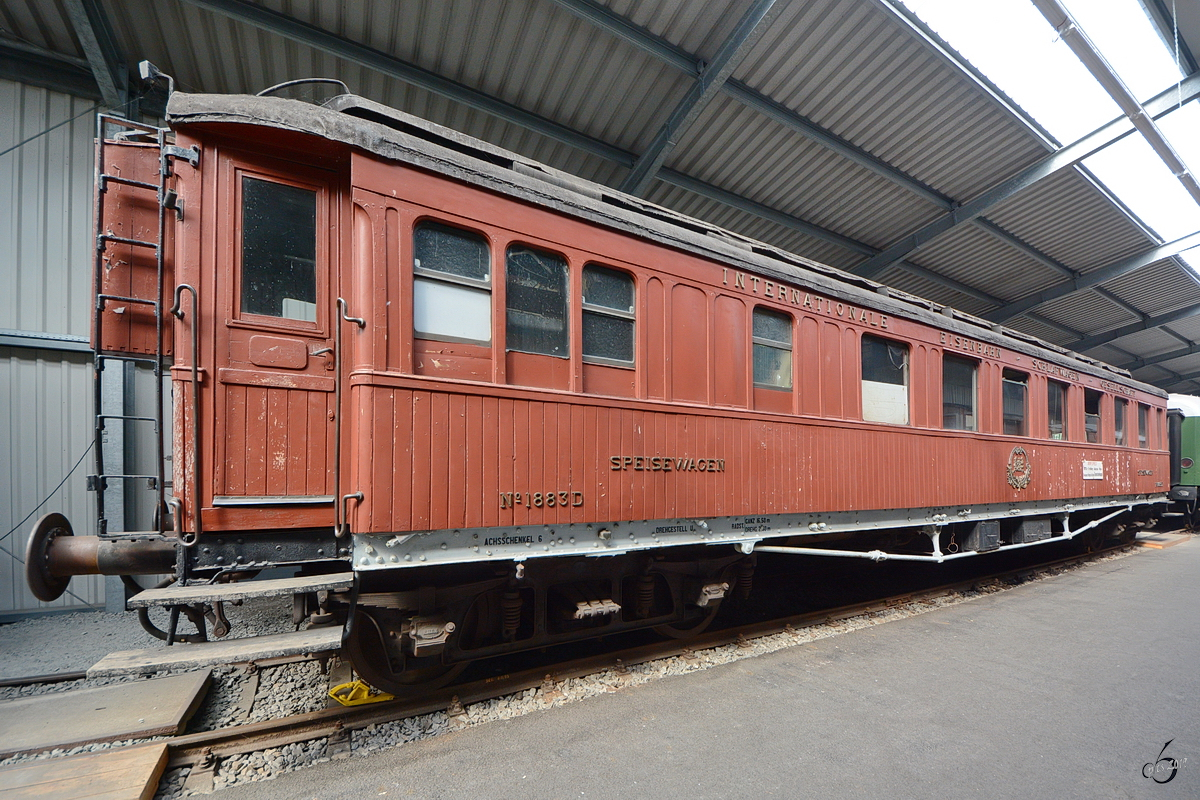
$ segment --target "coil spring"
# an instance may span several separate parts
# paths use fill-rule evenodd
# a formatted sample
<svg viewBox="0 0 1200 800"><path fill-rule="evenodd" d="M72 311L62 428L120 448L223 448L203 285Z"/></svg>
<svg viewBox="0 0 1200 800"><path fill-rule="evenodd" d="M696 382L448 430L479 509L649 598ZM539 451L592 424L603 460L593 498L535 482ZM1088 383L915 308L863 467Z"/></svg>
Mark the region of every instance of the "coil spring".
<svg viewBox="0 0 1200 800"><path fill-rule="evenodd" d="M516 590L509 590L504 593L501 604L502 608L502 625L503 639L508 640L514 639L520 626L523 605L523 601L520 592Z"/></svg>
<svg viewBox="0 0 1200 800"><path fill-rule="evenodd" d="M741 561L737 564L736 587L736 598L742 600L746 600L750 597L753 585L753 577L755 566L753 559L748 558Z"/></svg>
<svg viewBox="0 0 1200 800"><path fill-rule="evenodd" d="M643 575L638 578L637 595L636 614L638 618L645 618L649 616L653 605L655 590L655 579L653 575Z"/></svg>

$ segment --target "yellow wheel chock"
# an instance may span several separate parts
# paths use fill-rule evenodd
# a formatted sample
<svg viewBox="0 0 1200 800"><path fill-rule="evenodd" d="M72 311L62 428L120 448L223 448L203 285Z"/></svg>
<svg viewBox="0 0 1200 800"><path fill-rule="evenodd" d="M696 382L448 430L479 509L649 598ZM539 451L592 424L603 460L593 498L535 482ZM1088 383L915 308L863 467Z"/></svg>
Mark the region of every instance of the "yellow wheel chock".
<svg viewBox="0 0 1200 800"><path fill-rule="evenodd" d="M354 706L387 701L394 699L394 695L380 691L359 680L341 684L334 687L329 691L329 696L343 706Z"/></svg>

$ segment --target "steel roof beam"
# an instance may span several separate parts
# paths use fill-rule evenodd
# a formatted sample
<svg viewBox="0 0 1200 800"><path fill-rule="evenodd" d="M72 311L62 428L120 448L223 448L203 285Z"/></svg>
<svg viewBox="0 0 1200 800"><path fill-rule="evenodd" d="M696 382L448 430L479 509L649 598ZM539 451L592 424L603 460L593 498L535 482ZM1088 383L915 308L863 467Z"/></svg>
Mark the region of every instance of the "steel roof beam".
<svg viewBox="0 0 1200 800"><path fill-rule="evenodd" d="M116 38L106 13L99 0L64 0L64 5L86 59L89 64L104 103L112 110L122 109L128 98L128 69L116 45Z"/></svg>
<svg viewBox="0 0 1200 800"><path fill-rule="evenodd" d="M1033 0L1034 4L1078 58L1132 122L1166 166L1170 169L1196 203L1200 206L1200 183L1168 141L1151 117L1069 13L1059 0Z"/></svg>
<svg viewBox="0 0 1200 800"><path fill-rule="evenodd" d="M1179 254L1200 245L1200 231L1165 244L1160 245L1079 276L1059 283L1039 292L1033 293L1017 301L1009 303L984 316L992 322L1003 322L1046 302L1084 290L1133 271L1147 265Z"/></svg>
<svg viewBox="0 0 1200 800"><path fill-rule="evenodd" d="M851 271L865 277L873 277L895 261L924 246L937 237L959 225L972 220L1048 176L1073 165L1133 133L1136 129L1127 117L1121 116L1073 143L1060 149L919 229L898 240L879 254L863 262ZM1147 115L1156 119L1176 110L1179 104L1191 102L1200 96L1200 73L1193 73L1187 79L1154 97L1144 105Z"/></svg>
<svg viewBox="0 0 1200 800"><path fill-rule="evenodd" d="M776 0L756 0L746 12L710 62L659 130L644 153L640 155L620 188L624 192L637 196L643 196L667 156L705 108L718 93L733 71L749 52L778 12L772 10Z"/></svg>

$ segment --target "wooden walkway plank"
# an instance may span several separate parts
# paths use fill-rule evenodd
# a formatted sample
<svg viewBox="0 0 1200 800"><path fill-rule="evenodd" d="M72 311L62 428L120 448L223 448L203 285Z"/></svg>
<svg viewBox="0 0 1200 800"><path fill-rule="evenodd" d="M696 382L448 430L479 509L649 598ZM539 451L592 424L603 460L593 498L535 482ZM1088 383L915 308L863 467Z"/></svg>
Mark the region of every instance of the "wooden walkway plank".
<svg viewBox="0 0 1200 800"><path fill-rule="evenodd" d="M58 692L0 702L0 759L19 753L35 752L90 743L176 734L181 732L203 698L210 681L210 670L195 672L144 681L135 681L102 687Z"/></svg>
<svg viewBox="0 0 1200 800"><path fill-rule="evenodd" d="M37 760L0 768L0 800L150 800L154 795L168 759L167 743L155 742L150 744L119 748L61 758Z"/></svg>
<svg viewBox="0 0 1200 800"><path fill-rule="evenodd" d="M207 584L183 586L173 585L158 589L146 589L129 599L128 606L132 608L165 605L173 605L220 601L230 601L263 596L289 595L300 593L349 589L353 582L353 572L328 575L245 581L220 584Z"/></svg>
<svg viewBox="0 0 1200 800"><path fill-rule="evenodd" d="M339 650L341 646L342 626L327 626L291 633L206 642L198 644L179 644L148 649L115 652L104 657L87 671L88 678L132 674L148 674L162 670L196 668L244 662L290 655L309 654Z"/></svg>

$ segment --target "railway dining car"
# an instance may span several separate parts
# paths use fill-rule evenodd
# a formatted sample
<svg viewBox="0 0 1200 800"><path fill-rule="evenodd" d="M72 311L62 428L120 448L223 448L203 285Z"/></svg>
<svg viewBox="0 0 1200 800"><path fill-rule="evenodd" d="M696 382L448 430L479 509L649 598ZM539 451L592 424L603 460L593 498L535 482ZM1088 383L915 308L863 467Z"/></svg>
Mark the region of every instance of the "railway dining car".
<svg viewBox="0 0 1200 800"><path fill-rule="evenodd" d="M661 208L349 93L317 105L269 96L172 93L165 132L104 118L98 140L96 374L112 359L144 359L171 377L173 475L106 476L101 446L93 479L101 516L94 536L75 536L61 514L42 518L29 542L29 581L43 600L61 594L72 574L175 574L159 602L188 617L205 637L205 615L225 633L219 588L270 567L293 567L298 619L343 626L344 644L362 675L382 689L410 692L445 679L474 658L639 628L680 636L703 629L723 602L749 594L757 552L793 553L798 574L830 556L938 561L1084 535L1097 540L1145 521L1167 493L1166 395L1116 368ZM157 531L109 531L104 489L145 480L157 496ZM98 432L120 416L98 414Z"/></svg>

